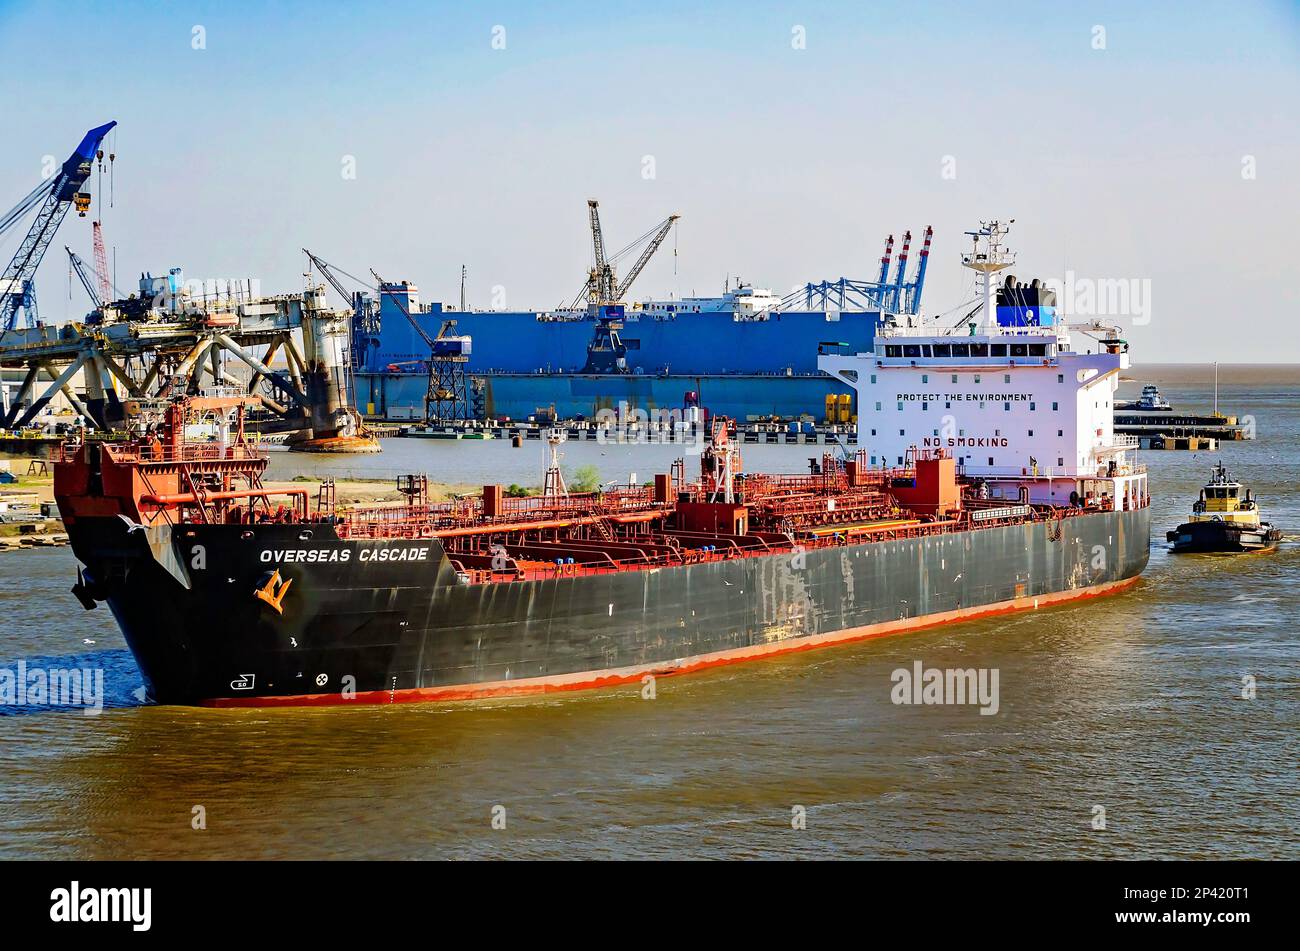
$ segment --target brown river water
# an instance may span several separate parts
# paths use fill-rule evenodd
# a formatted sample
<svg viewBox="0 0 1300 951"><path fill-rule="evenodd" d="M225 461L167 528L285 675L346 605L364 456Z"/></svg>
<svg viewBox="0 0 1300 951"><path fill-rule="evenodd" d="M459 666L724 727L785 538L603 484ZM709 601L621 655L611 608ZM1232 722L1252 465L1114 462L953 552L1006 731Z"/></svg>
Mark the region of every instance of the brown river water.
<svg viewBox="0 0 1300 951"><path fill-rule="evenodd" d="M1151 564L1136 589L1108 598L659 680L655 699L642 699L640 685L543 700L278 711L197 710L141 705L139 674L107 609L84 612L69 592L76 564L69 548L0 553L0 666L102 668L107 708L98 716L42 707L0 707L0 858L227 858L758 857L979 858L1300 857L1300 486L1300 368L1223 368L1222 411L1255 418L1258 440L1225 444L1219 453L1146 452L1155 504ZM383 475L422 470L441 482L539 481L539 447L389 440L384 455L365 460L276 455L271 474ZM1219 457L1260 497L1264 514L1288 533L1280 553L1242 558L1170 557L1162 533L1178 523ZM987 717L975 706L910 706L891 703L892 672L919 661L927 667L993 669L999 673L999 712ZM568 444L566 465L596 464L607 480L662 470L677 450ZM1155 381L1177 409L1209 409L1212 377L1208 367L1136 369L1122 395ZM746 446L746 468L801 471L812 449ZM1243 677L1254 677L1254 699L1243 698ZM193 828L199 806L207 828Z"/></svg>

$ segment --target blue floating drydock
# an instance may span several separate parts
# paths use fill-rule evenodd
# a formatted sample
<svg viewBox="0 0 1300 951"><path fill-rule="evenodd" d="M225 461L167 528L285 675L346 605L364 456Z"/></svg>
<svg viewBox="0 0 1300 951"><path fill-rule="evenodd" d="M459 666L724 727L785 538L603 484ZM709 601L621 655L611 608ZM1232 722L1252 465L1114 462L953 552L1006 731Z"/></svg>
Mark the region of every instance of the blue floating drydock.
<svg viewBox="0 0 1300 951"><path fill-rule="evenodd" d="M408 313L430 337L436 337L445 320L455 319L454 335L471 337L465 371L480 382L480 410L489 418L524 419L553 405L559 417L595 416L601 409L680 410L695 393L700 407L742 420L756 416L823 416L828 394L850 392L844 385L817 370L818 346L830 343L850 352L869 351L883 312L911 314L918 312L932 230L927 229L914 280L904 281L909 231L892 282L889 275L893 238L886 247L877 282L842 279L806 286L778 303L769 292L740 287L717 298L693 298L555 312L453 310L438 302L422 305L414 284L385 284L380 295L378 330L353 333L357 407L368 416L392 419L423 418L429 348L407 318ZM622 372L590 372L607 368L588 362L603 321L617 320ZM753 300L769 301L755 311Z"/></svg>
<svg viewBox="0 0 1300 951"><path fill-rule="evenodd" d="M754 415L792 417L823 414L826 394L848 392L847 387L816 370L818 344L834 342L859 351L870 349L879 318L879 312L793 312L774 314L763 320L740 320L721 312L688 314L669 319L625 317L622 330L629 372L616 374L581 374L596 325L595 317L558 320L536 312L447 312L437 303L413 315L432 337L446 317L457 319L456 333L474 340L466 372L484 380L484 406L487 416L523 419L553 404L560 417L593 416L601 409L617 409L621 403L646 411L683 408L688 391L699 394L699 404L713 413L741 419ZM381 336L366 367L356 373L357 404L365 414L390 419L422 418L428 377L419 363L428 350L395 306L392 314L381 312Z"/></svg>

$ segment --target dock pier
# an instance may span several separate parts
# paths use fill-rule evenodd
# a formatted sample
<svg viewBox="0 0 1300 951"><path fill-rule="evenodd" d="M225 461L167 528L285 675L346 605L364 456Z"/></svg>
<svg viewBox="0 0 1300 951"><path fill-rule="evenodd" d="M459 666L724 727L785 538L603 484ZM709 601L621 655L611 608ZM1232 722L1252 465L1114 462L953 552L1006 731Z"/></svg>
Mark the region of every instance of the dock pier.
<svg viewBox="0 0 1300 951"><path fill-rule="evenodd" d="M504 423L472 421L431 426L405 426L387 434L401 437L447 440L463 440L507 439L521 441L542 440L549 431L560 428L568 440L605 442L617 445L652 444L656 445L679 444L707 441L709 436L705 423L675 422L642 422L626 425L587 421L560 421L551 425L528 422ZM737 426L737 439L747 444L798 445L858 445L857 427L851 424L830 425L805 423L751 423Z"/></svg>
<svg viewBox="0 0 1300 951"><path fill-rule="evenodd" d="M1212 415L1200 415L1171 411L1144 411L1120 410L1114 414L1114 429L1117 434L1131 435L1137 438L1141 449L1199 451L1212 451L1217 449L1220 441L1234 441L1254 438L1252 428L1234 416Z"/></svg>

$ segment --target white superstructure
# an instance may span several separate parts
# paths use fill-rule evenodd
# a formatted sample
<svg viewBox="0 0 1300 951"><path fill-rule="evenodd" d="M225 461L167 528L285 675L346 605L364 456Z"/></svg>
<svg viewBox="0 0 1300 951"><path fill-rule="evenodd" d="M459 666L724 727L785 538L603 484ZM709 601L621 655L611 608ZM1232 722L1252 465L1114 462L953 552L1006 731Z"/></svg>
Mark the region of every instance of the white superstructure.
<svg viewBox="0 0 1300 951"><path fill-rule="evenodd" d="M1113 433L1113 402L1121 371L1129 366L1127 346L1110 328L1090 327L1099 337L1081 333L1082 349L1076 350L1068 329L1057 321L1050 294L1006 281L1004 293L994 286L994 275L1013 263L1013 255L1000 246L1007 226L989 221L972 233L975 247L962 261L980 274L982 306L956 329L915 317L882 324L870 353L819 355L818 367L856 390L858 439L874 466L903 466L910 451L940 449L954 456L966 477L983 479L993 497L1028 498L1035 502L1130 505L1146 497L1146 473L1127 459L1137 440ZM1001 306L999 301L1021 301L1032 292L1034 307Z"/></svg>
<svg viewBox="0 0 1300 951"><path fill-rule="evenodd" d="M737 318L753 317L770 312L780 304L780 299L769 289L743 285L727 291L720 297L689 297L678 300L649 300L628 305L627 312L628 317L637 315L666 318L695 313L721 313L730 314Z"/></svg>

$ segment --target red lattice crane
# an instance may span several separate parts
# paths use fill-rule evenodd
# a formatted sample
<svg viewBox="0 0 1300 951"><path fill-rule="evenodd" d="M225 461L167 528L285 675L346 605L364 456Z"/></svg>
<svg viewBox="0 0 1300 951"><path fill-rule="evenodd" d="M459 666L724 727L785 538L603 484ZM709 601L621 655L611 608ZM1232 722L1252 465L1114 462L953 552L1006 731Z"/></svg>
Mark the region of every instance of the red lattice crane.
<svg viewBox="0 0 1300 951"><path fill-rule="evenodd" d="M101 222L97 220L92 223L94 260L97 282L101 300L105 303L113 301L113 287L108 275L107 261L102 231Z"/></svg>

